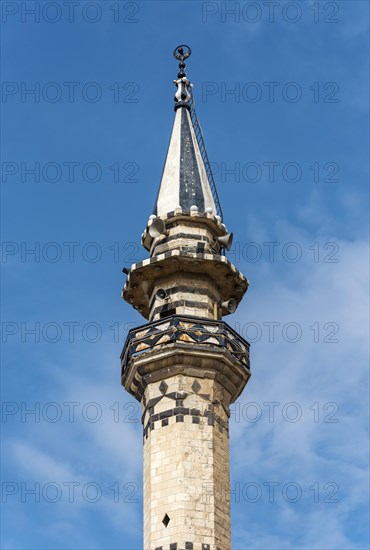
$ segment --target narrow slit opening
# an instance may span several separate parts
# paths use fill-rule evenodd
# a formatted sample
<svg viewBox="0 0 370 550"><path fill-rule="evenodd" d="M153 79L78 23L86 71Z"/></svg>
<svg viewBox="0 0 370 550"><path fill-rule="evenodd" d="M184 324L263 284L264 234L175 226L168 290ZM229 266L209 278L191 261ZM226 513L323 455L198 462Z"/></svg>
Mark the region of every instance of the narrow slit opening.
<svg viewBox="0 0 370 550"><path fill-rule="evenodd" d="M174 308L163 311L161 311L160 314L160 319L165 318L176 314L176 309Z"/></svg>

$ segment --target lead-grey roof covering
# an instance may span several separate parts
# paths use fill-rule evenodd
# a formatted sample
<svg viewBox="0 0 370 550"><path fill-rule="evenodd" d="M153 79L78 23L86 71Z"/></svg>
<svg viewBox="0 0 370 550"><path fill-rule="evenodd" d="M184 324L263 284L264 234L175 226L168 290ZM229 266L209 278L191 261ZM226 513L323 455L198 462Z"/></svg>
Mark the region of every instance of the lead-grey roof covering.
<svg viewBox="0 0 370 550"><path fill-rule="evenodd" d="M216 213L215 205L211 190L189 112L187 108L181 107L176 110L174 123L158 194L153 213L158 216L162 216L174 210L180 206L183 211L189 211L192 206L196 206L201 213L210 208Z"/></svg>

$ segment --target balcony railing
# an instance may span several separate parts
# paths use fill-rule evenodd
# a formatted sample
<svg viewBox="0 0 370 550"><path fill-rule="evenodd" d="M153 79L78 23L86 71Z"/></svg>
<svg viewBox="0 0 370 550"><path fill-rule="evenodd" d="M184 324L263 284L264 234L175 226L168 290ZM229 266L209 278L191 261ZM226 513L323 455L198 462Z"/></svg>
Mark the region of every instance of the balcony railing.
<svg viewBox="0 0 370 550"><path fill-rule="evenodd" d="M186 316L174 315L167 318L149 323L131 330L128 334L121 356L122 370L123 375L132 357L145 353L157 347L176 342L189 345L199 345L211 347L219 347L227 350L242 363L245 367L249 369L249 343L240 336L228 325L222 321L217 321L201 318L195 318Z"/></svg>

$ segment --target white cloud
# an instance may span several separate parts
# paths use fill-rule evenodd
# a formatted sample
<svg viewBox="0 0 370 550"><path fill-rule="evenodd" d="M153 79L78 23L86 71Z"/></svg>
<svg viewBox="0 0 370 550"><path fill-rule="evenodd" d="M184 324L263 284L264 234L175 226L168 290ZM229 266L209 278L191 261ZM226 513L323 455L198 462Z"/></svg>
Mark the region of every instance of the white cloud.
<svg viewBox="0 0 370 550"><path fill-rule="evenodd" d="M263 495L260 516L255 509L257 505L244 500L237 508L235 548L275 548L340 549L361 547L346 532L354 510L368 501L367 462L368 372L367 368L368 308L367 266L363 260L368 257L367 242L335 240L339 244L338 264L314 263L309 256L299 265L285 264L264 264L253 268L255 272L262 271L264 292L248 304L248 295L236 316L242 326L252 320L262 327L262 339L251 346L253 377L235 408L240 412L240 422L232 422L231 434L233 483L258 482L264 489L263 482L276 481L282 486L288 482L296 482L302 487L303 497L298 503L287 504L278 491L276 506L268 502L267 487ZM297 322L302 329L302 338L296 343L285 342L281 328L286 322ZM295 423L287 421L288 409L283 406L290 402L296 402L303 416ZM328 321L338 324L337 343L325 343L323 339L330 333L323 328ZM289 227L290 240L298 242L304 247L310 243L302 231ZM338 503L322 503L333 487L323 488L329 481L338 485ZM269 343L267 330L262 324L267 321L279 322L273 343ZM269 423L267 402L279 402L273 420ZM319 484L321 494L319 503L313 502L313 492L310 488L315 482ZM256 406L247 406L255 401L263 416L255 424L248 420L256 415ZM319 343L314 343L314 332L308 328L316 322L320 328ZM248 512L252 507L253 521L248 520ZM287 227L281 225L283 242ZM266 514L274 520L266 523ZM320 415L314 422L314 412ZM338 419L337 423L323 422ZM289 411L294 416L295 407Z"/></svg>

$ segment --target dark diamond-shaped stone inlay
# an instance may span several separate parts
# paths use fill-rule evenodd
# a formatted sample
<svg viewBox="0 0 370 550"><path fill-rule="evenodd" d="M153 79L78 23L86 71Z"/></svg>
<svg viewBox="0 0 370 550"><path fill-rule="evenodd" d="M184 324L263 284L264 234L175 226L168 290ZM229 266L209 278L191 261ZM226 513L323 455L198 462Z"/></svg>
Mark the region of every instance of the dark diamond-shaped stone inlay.
<svg viewBox="0 0 370 550"><path fill-rule="evenodd" d="M161 381L160 386L159 384L159 389L162 394L165 394L168 388L168 386L165 381Z"/></svg>
<svg viewBox="0 0 370 550"><path fill-rule="evenodd" d="M201 387L200 383L196 380L194 380L194 381L191 387L192 387L193 391L196 393L198 393L201 388Z"/></svg>
<svg viewBox="0 0 370 550"><path fill-rule="evenodd" d="M170 519L167 513L166 513L162 521L163 525L167 528L168 525L170 521Z"/></svg>

